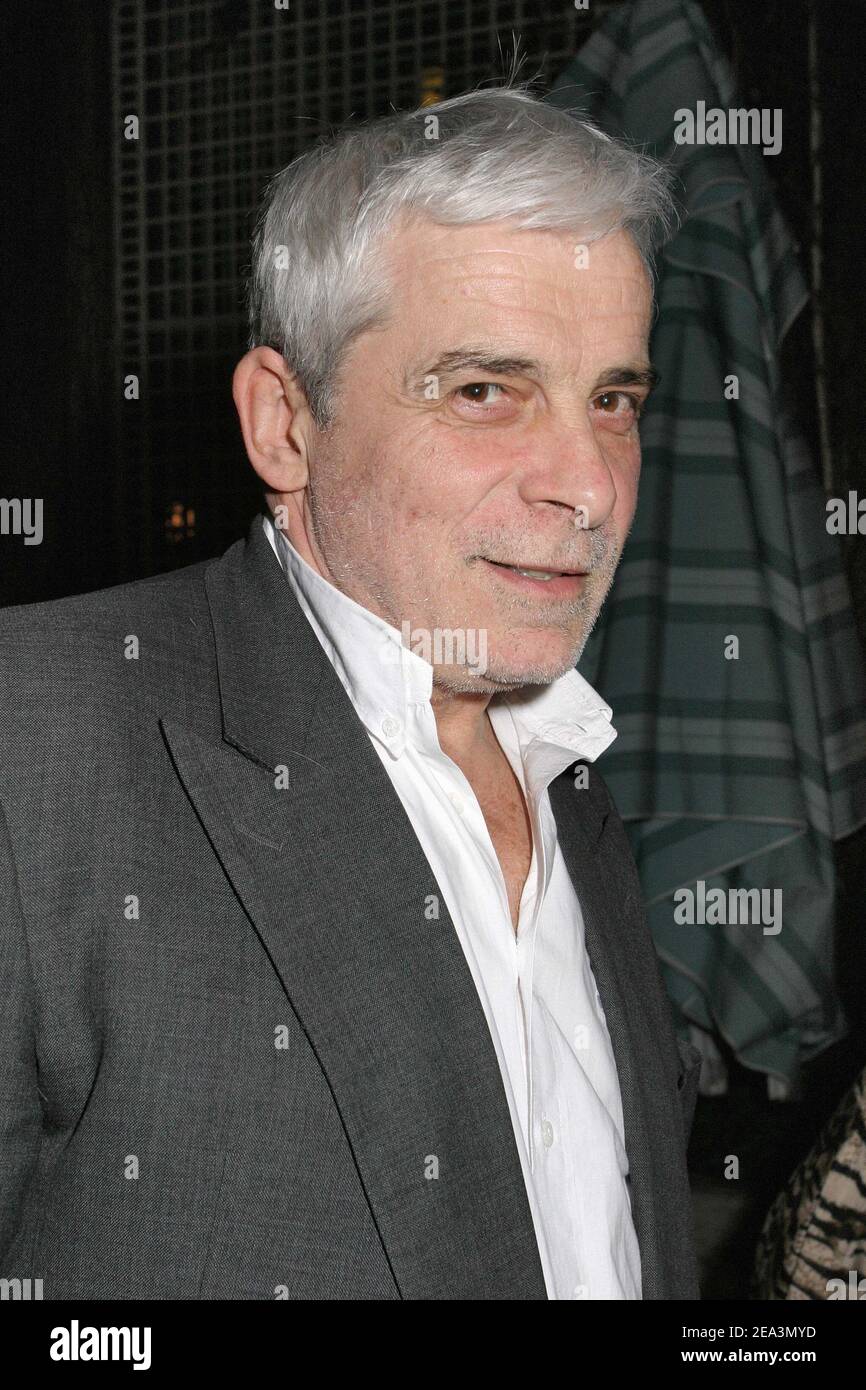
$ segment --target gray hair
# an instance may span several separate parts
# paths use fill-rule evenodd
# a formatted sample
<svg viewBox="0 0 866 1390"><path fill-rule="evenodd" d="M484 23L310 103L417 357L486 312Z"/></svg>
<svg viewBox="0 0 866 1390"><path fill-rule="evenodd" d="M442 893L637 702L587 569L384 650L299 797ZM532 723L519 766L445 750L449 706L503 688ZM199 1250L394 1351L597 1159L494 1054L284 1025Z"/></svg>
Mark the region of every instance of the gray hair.
<svg viewBox="0 0 866 1390"><path fill-rule="evenodd" d="M382 253L386 236L401 216L421 216L441 225L464 225L505 219L524 229L570 230L585 244L621 228L629 232L652 277L654 249L669 236L677 220L667 167L585 122L531 95L522 84L510 84L473 91L408 113L398 113L336 132L292 161L268 185L255 229L247 294L251 348L264 343L280 352L298 377L317 425L326 429L334 417L336 378L345 350L359 334L388 322L389 284Z"/></svg>

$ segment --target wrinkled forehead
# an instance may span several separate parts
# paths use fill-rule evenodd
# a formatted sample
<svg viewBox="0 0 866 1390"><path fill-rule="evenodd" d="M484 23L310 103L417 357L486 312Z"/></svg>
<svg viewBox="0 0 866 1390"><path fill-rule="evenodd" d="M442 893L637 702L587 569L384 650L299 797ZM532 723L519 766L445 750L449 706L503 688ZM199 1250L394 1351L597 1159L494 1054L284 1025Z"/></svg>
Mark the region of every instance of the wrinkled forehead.
<svg viewBox="0 0 866 1390"><path fill-rule="evenodd" d="M390 277L393 324L407 338L434 338L457 329L505 334L510 338L528 334L537 344L547 333L554 342L577 336L584 344L598 337L625 336L633 343L648 336L652 308L652 285L646 266L631 236L625 231L613 232L595 242L583 243L571 231L526 230L505 222L452 227L416 220L395 229L385 249Z"/></svg>

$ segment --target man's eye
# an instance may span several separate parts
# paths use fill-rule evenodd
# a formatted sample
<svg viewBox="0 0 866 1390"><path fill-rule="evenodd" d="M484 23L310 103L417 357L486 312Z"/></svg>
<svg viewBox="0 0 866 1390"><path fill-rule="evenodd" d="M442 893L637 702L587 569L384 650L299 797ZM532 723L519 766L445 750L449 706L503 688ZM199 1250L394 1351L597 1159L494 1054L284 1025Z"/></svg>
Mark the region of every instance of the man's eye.
<svg viewBox="0 0 866 1390"><path fill-rule="evenodd" d="M504 388L493 382L478 382L468 384L458 389L457 395L470 403L483 405L492 404L492 400L483 398L483 393L493 391L504 392Z"/></svg>
<svg viewBox="0 0 866 1390"><path fill-rule="evenodd" d="M603 393L595 399L594 404L601 409L601 413L625 420L633 418L639 418L643 407L643 402L640 397L621 391L614 390Z"/></svg>

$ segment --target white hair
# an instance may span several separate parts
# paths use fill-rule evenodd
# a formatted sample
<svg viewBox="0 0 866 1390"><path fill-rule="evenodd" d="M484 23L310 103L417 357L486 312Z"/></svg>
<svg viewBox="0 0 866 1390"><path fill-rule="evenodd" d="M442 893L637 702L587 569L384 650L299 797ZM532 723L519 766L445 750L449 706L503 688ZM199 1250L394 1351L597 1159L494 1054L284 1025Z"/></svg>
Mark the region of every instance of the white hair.
<svg viewBox="0 0 866 1390"><path fill-rule="evenodd" d="M588 243L620 228L628 231L652 277L654 251L669 236L678 219L666 166L534 96L518 83L478 90L407 113L395 113L365 124L340 130L296 158L269 182L257 221L247 291L251 348L264 343L278 350L299 378L316 423L324 429L334 418L336 377L346 348L361 333L388 321L389 280L380 254L387 234L403 216L421 216L441 225L466 225L506 219L523 229L571 230L580 243Z"/></svg>

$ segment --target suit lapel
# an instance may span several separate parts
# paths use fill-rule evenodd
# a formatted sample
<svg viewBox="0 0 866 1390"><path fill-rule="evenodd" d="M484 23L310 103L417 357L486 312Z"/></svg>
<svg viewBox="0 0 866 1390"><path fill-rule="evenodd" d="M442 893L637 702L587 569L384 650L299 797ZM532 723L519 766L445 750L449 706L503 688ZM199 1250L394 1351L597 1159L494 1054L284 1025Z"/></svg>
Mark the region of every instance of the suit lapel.
<svg viewBox="0 0 866 1390"><path fill-rule="evenodd" d="M404 1299L545 1299L546 1292L505 1094L486 1020L449 914L405 811L342 686L301 612L256 517L246 546L237 545L208 570L206 583L216 642L224 741L218 746L174 719L162 724L173 761L207 835L275 969L331 1088L397 1286Z"/></svg>
<svg viewBox="0 0 866 1390"><path fill-rule="evenodd" d="M643 1299L665 1297L659 1231L664 1221L663 1203L668 1189L663 1171L658 1173L658 1118L667 1086L660 1046L661 1027L652 1003L656 978L645 970L640 947L647 933L640 919L641 897L629 892L625 876L626 868L615 855L606 855L601 848L605 815L594 773L590 770L589 795L575 793L570 776L558 777L550 786L551 803L556 819L560 846L581 904L587 951L605 1014L620 1085L626 1148L629 1159L632 1213L641 1254ZM654 1112L647 1110L650 1096L654 1102Z"/></svg>

